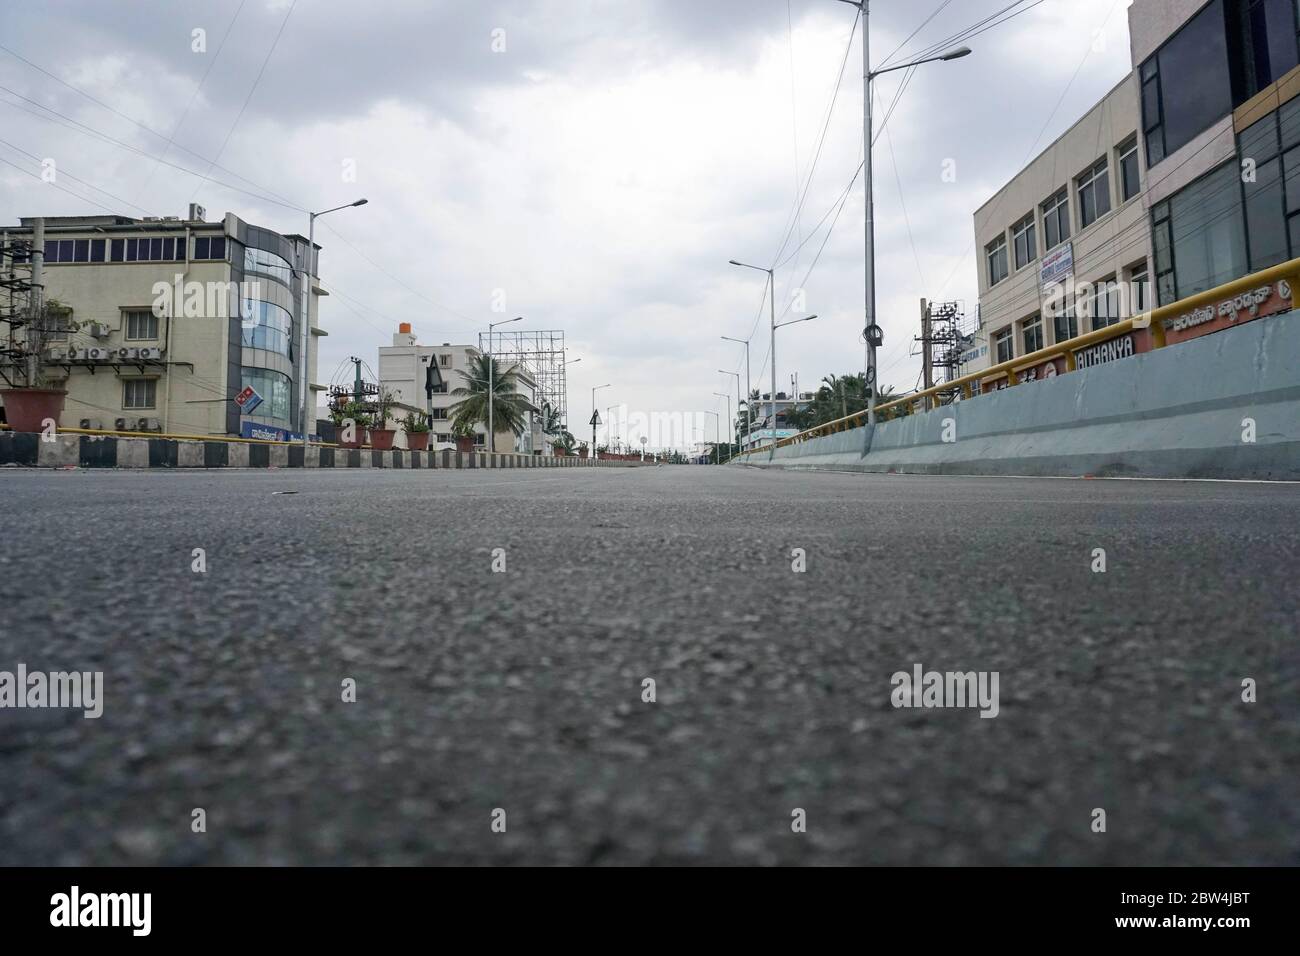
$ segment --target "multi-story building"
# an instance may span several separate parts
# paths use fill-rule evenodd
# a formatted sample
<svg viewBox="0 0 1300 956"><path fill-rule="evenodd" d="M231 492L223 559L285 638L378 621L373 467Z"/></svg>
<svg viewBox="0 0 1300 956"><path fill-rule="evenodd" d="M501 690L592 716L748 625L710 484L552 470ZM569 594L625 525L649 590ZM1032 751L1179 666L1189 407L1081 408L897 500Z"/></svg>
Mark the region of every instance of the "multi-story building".
<svg viewBox="0 0 1300 956"><path fill-rule="evenodd" d="M44 372L68 391L60 425L201 435L279 434L283 437L302 430L300 388L304 377L314 380L317 350L313 348L304 370L301 340L304 283L309 284L307 328L314 337L326 334L317 323L317 299L326 294L315 281L319 248L300 235L284 235L249 224L229 212L221 222L205 222L202 208L192 204L187 218L136 219L114 215L30 218L0 230L0 244L42 237L31 258L39 254L44 303L65 320L49 341ZM33 262L24 260L0 264L5 273L32 270ZM314 429L314 393L308 403L307 427ZM250 386L257 395L253 400L236 401Z"/></svg>
<svg viewBox="0 0 1300 956"><path fill-rule="evenodd" d="M771 392L762 392L753 403L754 415L752 432L740 431L739 440L741 450L748 450L770 444L774 440L778 440L798 434L799 429L787 421L788 413L802 411L817 397L815 392L802 392L796 398L784 392L777 392L775 406L776 422L773 428Z"/></svg>
<svg viewBox="0 0 1300 956"><path fill-rule="evenodd" d="M454 437L451 433L451 407L461 400L453 391L465 383L459 372L469 372L471 363L481 354L476 346L444 343L440 346L420 345L409 323L401 323L390 347L381 347L378 351L378 370L381 390L390 394L394 401L429 412L431 428L431 448L454 446ZM495 451L528 454L549 454L550 450L543 434L540 410L536 402L536 383L524 369L516 367L516 391L522 396L527 416L527 425L523 433L517 436L509 429L497 428ZM486 425L479 425L475 435L476 447L487 448ZM431 364L438 369L432 395L427 394L428 369Z"/></svg>
<svg viewBox="0 0 1300 956"><path fill-rule="evenodd" d="M1167 304L1300 255L1300 18L1295 0L1135 0L1128 10L1132 72L1086 115L976 212L981 326L962 372L972 372L1156 306Z"/></svg>

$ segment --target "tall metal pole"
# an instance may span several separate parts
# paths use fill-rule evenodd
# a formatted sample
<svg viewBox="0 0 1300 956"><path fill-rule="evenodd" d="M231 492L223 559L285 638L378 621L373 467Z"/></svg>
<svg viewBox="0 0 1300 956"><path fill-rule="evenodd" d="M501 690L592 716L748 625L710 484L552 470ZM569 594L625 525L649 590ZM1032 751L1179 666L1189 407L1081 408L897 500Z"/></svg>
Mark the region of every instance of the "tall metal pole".
<svg viewBox="0 0 1300 956"><path fill-rule="evenodd" d="M860 0L863 25L862 31L864 112L865 263L865 324L868 329L875 324L876 311L875 294L874 221L872 143L872 110L869 29L869 0ZM868 340L867 369L867 383L869 388L868 407L868 424L875 425L878 387L877 376L877 351L874 343Z"/></svg>
<svg viewBox="0 0 1300 956"><path fill-rule="evenodd" d="M489 329L489 338L487 355L489 370L489 421L488 448L490 454L494 451L494 363L492 358L494 327L490 322Z"/></svg>
<svg viewBox="0 0 1300 956"><path fill-rule="evenodd" d="M771 391L771 439L769 461L774 460L776 444L776 361L775 284L774 269L770 269L769 274L771 298L770 311L771 335L770 355Z"/></svg>
<svg viewBox="0 0 1300 956"><path fill-rule="evenodd" d="M310 385L309 372L310 322L309 318L311 277L316 270L311 263L314 247L314 223L318 213L312 212L309 216L309 225L308 246L304 256L308 267L303 270L301 302L301 321L303 332L301 339L301 367L302 383L300 391L300 412L298 424L302 431L304 451L308 447L311 430L307 421Z"/></svg>

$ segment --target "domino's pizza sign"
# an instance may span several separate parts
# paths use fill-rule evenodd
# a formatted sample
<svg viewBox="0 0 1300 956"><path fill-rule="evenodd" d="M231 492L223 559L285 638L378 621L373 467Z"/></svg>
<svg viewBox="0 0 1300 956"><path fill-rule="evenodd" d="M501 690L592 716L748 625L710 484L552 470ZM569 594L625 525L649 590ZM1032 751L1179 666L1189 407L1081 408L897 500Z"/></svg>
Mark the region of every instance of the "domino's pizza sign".
<svg viewBox="0 0 1300 956"><path fill-rule="evenodd" d="M235 403L240 409L242 414L251 414L263 401L262 397L250 386L245 386L235 399Z"/></svg>

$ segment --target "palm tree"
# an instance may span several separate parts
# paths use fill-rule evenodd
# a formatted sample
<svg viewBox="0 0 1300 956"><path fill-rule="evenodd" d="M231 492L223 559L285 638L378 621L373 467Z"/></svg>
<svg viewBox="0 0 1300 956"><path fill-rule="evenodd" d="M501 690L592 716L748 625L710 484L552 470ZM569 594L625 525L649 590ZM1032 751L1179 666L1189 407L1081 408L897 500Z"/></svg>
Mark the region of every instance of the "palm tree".
<svg viewBox="0 0 1300 956"><path fill-rule="evenodd" d="M496 359L481 353L472 358L468 371L456 370L466 384L453 390L451 394L464 397L450 407L453 427L472 427L479 423L487 424L489 417L489 382L492 395L492 414L494 427L504 426L517 436L523 433L527 425L527 409L524 397L516 391L517 376L515 365L503 371ZM489 435L489 451L494 450L494 435Z"/></svg>

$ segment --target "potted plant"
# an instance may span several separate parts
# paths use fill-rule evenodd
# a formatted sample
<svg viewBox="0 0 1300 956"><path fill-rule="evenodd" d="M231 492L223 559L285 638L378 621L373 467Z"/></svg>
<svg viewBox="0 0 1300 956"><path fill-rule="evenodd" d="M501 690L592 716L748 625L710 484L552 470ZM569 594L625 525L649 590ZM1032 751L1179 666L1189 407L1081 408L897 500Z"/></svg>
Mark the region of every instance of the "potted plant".
<svg viewBox="0 0 1300 956"><path fill-rule="evenodd" d="M429 442L430 423L426 414L417 412L410 412L403 421L403 426L406 436L408 450L419 451L427 450Z"/></svg>
<svg viewBox="0 0 1300 956"><path fill-rule="evenodd" d="M555 433L555 436L551 442L553 452L557 457L561 457L574 454L574 450L576 442L574 436L564 428Z"/></svg>
<svg viewBox="0 0 1300 956"><path fill-rule="evenodd" d="M63 410L67 391L47 376L46 368L49 363L47 349L58 335L59 340L79 327L70 321L71 309L56 300L49 299L31 321L18 328L17 348L5 379L8 387L0 387L7 424L16 432L42 432L46 420L57 422Z"/></svg>
<svg viewBox="0 0 1300 956"><path fill-rule="evenodd" d="M370 428L370 445L377 450L389 450L393 449L396 433L396 429L388 427L389 411L395 400L391 392L384 391L377 402L377 412L375 416L375 427Z"/></svg>
<svg viewBox="0 0 1300 956"><path fill-rule="evenodd" d="M472 423L466 420L457 420L452 427L452 433L455 439L457 451L469 453L474 452L475 438L475 432Z"/></svg>
<svg viewBox="0 0 1300 956"><path fill-rule="evenodd" d="M364 404L354 401L350 401L331 410L331 418L338 430L339 446L346 448L360 448L367 442L367 429L372 422ZM349 420L353 426L353 434L349 437L346 426Z"/></svg>
<svg viewBox="0 0 1300 956"><path fill-rule="evenodd" d="M578 444L578 457L587 459L589 450L587 442L582 442Z"/></svg>

